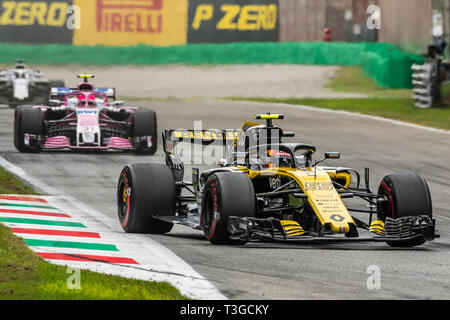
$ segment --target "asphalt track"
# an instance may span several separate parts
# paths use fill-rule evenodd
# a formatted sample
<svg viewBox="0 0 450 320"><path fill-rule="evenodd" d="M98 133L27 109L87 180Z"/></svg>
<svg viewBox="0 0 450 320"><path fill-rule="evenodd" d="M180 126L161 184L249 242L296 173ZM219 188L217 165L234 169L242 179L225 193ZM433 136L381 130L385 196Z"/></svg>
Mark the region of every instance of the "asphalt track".
<svg viewBox="0 0 450 320"><path fill-rule="evenodd" d="M341 160L325 163L330 165L349 166L362 171L365 166L371 168L371 187L376 190L382 177L392 172L413 171L423 175L429 184L433 201L434 213L441 238L417 248L405 249L394 249L382 243L371 243L296 245L253 243L242 246L214 246L204 239L202 232L177 225L169 234L151 237L170 249L187 262L197 271L208 279L225 295L231 299L450 299L450 216L448 205L450 198L450 134L425 130L367 118L291 107L217 101L198 101L184 102L175 100L162 102L129 101L129 105L150 107L158 113L159 130L170 128L192 128L195 120L203 120L203 128L239 128L244 120L250 119L254 113L263 112L283 113L287 118L279 124L287 130L296 132L296 141L306 142L318 146L318 156L327 151L341 151ZM12 130L13 110L0 108L0 148L2 156L25 170L29 174L85 203L109 217L116 217L115 196L118 174L125 163L152 162L162 163L164 159L161 144L157 154L153 157L114 153L87 154L64 152L33 154L19 154L12 144ZM381 280L379 289L368 289L367 282L373 265L380 271ZM117 223L110 227L121 230Z"/></svg>

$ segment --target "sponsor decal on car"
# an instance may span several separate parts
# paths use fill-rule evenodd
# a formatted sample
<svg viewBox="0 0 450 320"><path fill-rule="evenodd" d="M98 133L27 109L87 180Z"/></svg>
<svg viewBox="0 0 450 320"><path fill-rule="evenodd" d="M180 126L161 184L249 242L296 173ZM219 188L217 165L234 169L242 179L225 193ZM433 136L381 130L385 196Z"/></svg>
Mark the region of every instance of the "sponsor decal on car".
<svg viewBox="0 0 450 320"><path fill-rule="evenodd" d="M96 109L78 109L77 111L77 115L96 115L98 114L98 110Z"/></svg>
<svg viewBox="0 0 450 320"><path fill-rule="evenodd" d="M172 132L173 138L180 139L190 139L209 140L224 139L229 139L233 140L239 135L239 131L233 131L221 132L205 130L204 131L184 130L176 130Z"/></svg>

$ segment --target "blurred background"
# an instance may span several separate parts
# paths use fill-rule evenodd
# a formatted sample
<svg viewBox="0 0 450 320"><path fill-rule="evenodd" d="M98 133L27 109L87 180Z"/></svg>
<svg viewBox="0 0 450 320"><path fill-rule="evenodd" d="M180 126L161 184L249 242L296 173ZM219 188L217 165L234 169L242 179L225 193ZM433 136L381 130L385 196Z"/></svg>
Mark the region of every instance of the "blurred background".
<svg viewBox="0 0 450 320"><path fill-rule="evenodd" d="M111 45L134 44L173 45L187 43L252 41L319 41L324 39L324 32L327 27L331 30L331 40L351 42L360 41L375 41L395 43L403 48L417 53L424 52L434 33L448 40L450 35L449 28L449 0L248 0L207 1L201 0L153 0L137 1L99 0L95 1L85 0L5 1L1 0L0 5L0 42L26 43L105 44ZM378 19L381 23L377 29L368 29L368 21ZM374 5L379 7L379 12L367 9Z"/></svg>

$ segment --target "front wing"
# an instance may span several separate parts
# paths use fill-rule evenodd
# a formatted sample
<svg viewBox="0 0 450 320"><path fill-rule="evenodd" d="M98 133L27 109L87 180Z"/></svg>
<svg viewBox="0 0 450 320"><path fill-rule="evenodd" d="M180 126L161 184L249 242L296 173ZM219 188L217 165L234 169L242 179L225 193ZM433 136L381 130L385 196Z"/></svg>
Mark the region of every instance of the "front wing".
<svg viewBox="0 0 450 320"><path fill-rule="evenodd" d="M385 227L385 235L377 235L369 233L369 236L361 237L347 237L343 235L329 234L319 235L315 233L290 234L282 224L280 220L273 218L260 219L256 218L234 217L229 217L228 229L231 239L249 241L287 242L292 243L308 243L351 242L392 242L419 239L430 241L440 236L435 233L435 221L428 216L415 216L413 217L404 217L396 219L386 218Z"/></svg>
<svg viewBox="0 0 450 320"><path fill-rule="evenodd" d="M66 136L58 136L50 137L46 139L40 136L29 134L24 134L24 143L29 146L40 145L43 150L59 150L63 149L80 150L112 150L133 151L134 147L130 140L125 138L115 137L111 137L106 145L76 145L72 144L70 138Z"/></svg>

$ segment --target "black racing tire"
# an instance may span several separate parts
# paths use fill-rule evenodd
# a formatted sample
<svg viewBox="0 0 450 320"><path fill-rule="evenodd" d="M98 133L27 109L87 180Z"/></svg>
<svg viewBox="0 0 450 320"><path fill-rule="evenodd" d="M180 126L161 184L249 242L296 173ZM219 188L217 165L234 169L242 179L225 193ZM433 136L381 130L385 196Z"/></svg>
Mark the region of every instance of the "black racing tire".
<svg viewBox="0 0 450 320"><path fill-rule="evenodd" d="M153 215L168 216L175 216L176 206L176 192L175 181L172 173L169 167L165 165L159 164L140 163L125 166L120 174L117 191L117 204L119 221L123 229L128 233L166 234L174 227L172 223L166 222L153 217Z"/></svg>
<svg viewBox="0 0 450 320"><path fill-rule="evenodd" d="M430 192L427 184L423 177L415 173L407 172L403 173L398 173L389 175L383 178L379 186L378 195L385 196L390 200L378 208L379 214L379 218L383 219L387 217L394 219L402 217L425 215L432 218L432 202ZM420 238L416 239L402 241L388 242L386 243L393 247L411 247L420 245L424 243L424 239Z"/></svg>
<svg viewBox="0 0 450 320"><path fill-rule="evenodd" d="M200 216L200 223L206 237L211 243L216 245L239 244L243 244L247 241L235 240L231 240L228 229L228 219L230 216L247 217L255 217L256 209L256 198L253 185L249 177L241 173L219 172L208 177L203 191L202 209Z"/></svg>
<svg viewBox="0 0 450 320"><path fill-rule="evenodd" d="M157 116L155 112L151 110L147 109L138 109L133 113L132 120L132 131L131 133L132 137L151 137L152 141L151 147L143 146L138 143L135 147L135 152L139 154L152 155L156 153L157 149L158 139L157 120Z"/></svg>
<svg viewBox="0 0 450 320"><path fill-rule="evenodd" d="M32 146L27 146L24 141L25 137L25 134L31 134L39 136L43 136L44 130L43 126L44 124L44 119L42 110L34 108L31 106L20 106L15 110L14 129L14 144L19 151L23 153L38 153L42 150L40 145Z"/></svg>
<svg viewBox="0 0 450 320"><path fill-rule="evenodd" d="M65 81L60 79L52 79L50 80L49 81L49 88L64 88L65 86Z"/></svg>
<svg viewBox="0 0 450 320"><path fill-rule="evenodd" d="M19 148L18 141L19 141L18 118L20 113L22 109L27 107L31 107L32 106L20 105L16 107L14 111L14 144L17 150Z"/></svg>

